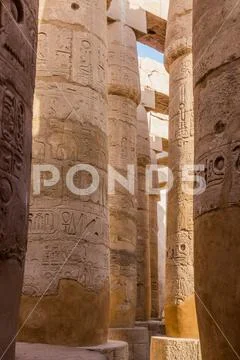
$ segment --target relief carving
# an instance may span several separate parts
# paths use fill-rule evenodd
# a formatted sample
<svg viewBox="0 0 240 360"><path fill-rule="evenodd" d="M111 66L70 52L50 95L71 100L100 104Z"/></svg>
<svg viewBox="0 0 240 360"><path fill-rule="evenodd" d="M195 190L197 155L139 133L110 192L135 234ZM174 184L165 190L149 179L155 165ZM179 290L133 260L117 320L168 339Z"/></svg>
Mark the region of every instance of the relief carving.
<svg viewBox="0 0 240 360"><path fill-rule="evenodd" d="M17 178L20 178L23 162L24 134L24 128L25 114L24 105L15 93L14 93L5 86L3 89L1 123L0 124L0 145L2 150L0 157L0 169Z"/></svg>
<svg viewBox="0 0 240 360"><path fill-rule="evenodd" d="M51 210L32 211L29 217L29 230L31 235L30 240L29 252L26 263L26 275L24 289L24 294L39 296L50 283L48 294L52 294L56 293L60 279L73 279L79 282L86 290L96 292L103 287L107 279L108 275L107 271L109 258L107 246L107 229L102 218L82 212L65 209ZM48 240L43 238L35 244L35 238L39 240L39 235L49 235Z"/></svg>

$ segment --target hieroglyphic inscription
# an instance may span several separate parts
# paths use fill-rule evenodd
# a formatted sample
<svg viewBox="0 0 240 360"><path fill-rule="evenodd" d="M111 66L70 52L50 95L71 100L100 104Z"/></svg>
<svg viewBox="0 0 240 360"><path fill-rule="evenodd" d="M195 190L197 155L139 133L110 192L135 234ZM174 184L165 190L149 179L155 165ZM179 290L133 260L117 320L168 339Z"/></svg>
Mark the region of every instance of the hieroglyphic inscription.
<svg viewBox="0 0 240 360"><path fill-rule="evenodd" d="M2 110L0 128L0 141L1 145L0 164L0 169L13 176L17 178L20 177L23 161L24 133L24 106L21 100L10 90L5 86L2 93Z"/></svg>
<svg viewBox="0 0 240 360"><path fill-rule="evenodd" d="M178 305L185 301L186 298L192 294L194 289L193 280L193 245L191 241L192 233L182 232L175 235L170 236L169 238L166 259L167 259L168 273L168 277L172 279L168 284L168 293L169 301L173 301L174 298L174 303ZM175 238L177 239L175 242Z"/></svg>
<svg viewBox="0 0 240 360"><path fill-rule="evenodd" d="M5 58L9 61L10 66L16 66L25 72L28 72L31 76L31 81L34 82L35 66L35 60L37 24L29 7L23 0L10 0L1 4L0 13L0 25L1 37L0 35L1 56Z"/></svg>
<svg viewBox="0 0 240 360"><path fill-rule="evenodd" d="M197 163L202 165L204 170L197 173L205 180L206 189L202 194L196 197L196 204L203 204L200 206L196 206L197 210L196 217L207 211L215 209L221 206L221 198L225 190L228 195L228 204L239 203L240 199L239 181L240 179L240 142L236 141L230 145L226 144L211 152L209 152L200 157ZM230 178L231 175L231 187L228 186L227 182ZM228 180L226 177L227 169L229 169Z"/></svg>
<svg viewBox="0 0 240 360"><path fill-rule="evenodd" d="M60 279L72 279L77 281L88 291L97 291L102 288L108 277L108 266L109 256L107 246L107 223L100 217L79 211L66 209L60 209L56 210L47 210L31 211L29 218L29 224L30 242L29 251L26 263L26 275L24 289L24 294L39 296L48 286L47 294L52 294L56 293Z"/></svg>
<svg viewBox="0 0 240 360"><path fill-rule="evenodd" d="M0 110L0 224L0 250L1 256L17 256L21 262L25 251L25 235L24 231L26 223L24 214L25 210L22 206L21 200L19 194L17 197L17 188L22 184L21 192L24 192L24 185L21 183L24 172L24 141L25 135L24 131L25 127L25 107L23 101L11 85L6 82L0 80L0 101L1 105Z"/></svg>

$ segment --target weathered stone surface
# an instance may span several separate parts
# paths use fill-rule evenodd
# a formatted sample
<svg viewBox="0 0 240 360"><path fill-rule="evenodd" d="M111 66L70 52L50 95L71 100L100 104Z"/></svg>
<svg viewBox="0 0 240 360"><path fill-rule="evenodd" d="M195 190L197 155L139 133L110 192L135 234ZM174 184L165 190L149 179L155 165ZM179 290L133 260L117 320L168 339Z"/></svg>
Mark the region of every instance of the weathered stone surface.
<svg viewBox="0 0 240 360"><path fill-rule="evenodd" d="M14 338L17 331L17 321L23 278L24 262L27 244L27 224L31 160L31 138L33 91L34 91L37 36L37 21L38 1L7 1L0 4L0 70L0 183L0 307L0 357L4 360L14 360L15 343Z"/></svg>
<svg viewBox="0 0 240 360"><path fill-rule="evenodd" d="M128 0L126 1L112 0L111 5L108 11L108 17L112 23L112 21L119 21L123 24L134 30L135 34L143 34L147 33L146 12L139 5L139 0Z"/></svg>
<svg viewBox="0 0 240 360"><path fill-rule="evenodd" d="M238 274L240 269L239 258L240 254L239 237L239 225L240 217L239 202L240 198L239 185L240 176L239 169L240 150L239 105L240 78L239 63L240 49L238 40L240 31L239 17L240 13L239 5L232 1L209 2L204 0L200 2L194 1L194 24L194 44L193 48L194 60L194 75L195 87L194 91L195 109L195 163L203 165L203 170L200 174L206 181L206 190L200 195L195 197L195 267L196 295L199 325L203 359L213 360L234 359L239 357L240 349L239 337L240 329L240 314L239 303L240 299ZM214 15L211 21L207 21L209 14L214 11Z"/></svg>
<svg viewBox="0 0 240 360"><path fill-rule="evenodd" d="M149 340L149 344L151 344L151 338L154 336L158 336L165 335L165 328L162 322L157 320L150 320L145 322L143 321L136 321L136 323L135 323L137 327L144 327L148 329Z"/></svg>
<svg viewBox="0 0 240 360"><path fill-rule="evenodd" d="M159 302L160 290L160 282L158 268L159 261L158 252L159 254L158 247L158 203L160 199L160 188L158 195L154 194L149 194L149 232L150 254L150 258L151 280L151 319L159 319L160 315L160 306ZM153 185L152 183L154 189L158 189L159 187L158 175L155 171L153 178ZM154 151L151 150L151 165L157 165L156 155Z"/></svg>
<svg viewBox="0 0 240 360"><path fill-rule="evenodd" d="M92 352L103 354L105 359L108 360L128 360L129 358L128 346L127 342L115 340L116 341L110 341L106 344L101 345L96 347L86 348L86 349L91 351Z"/></svg>
<svg viewBox="0 0 240 360"><path fill-rule="evenodd" d="M171 65L170 90L170 100L175 93L175 98L171 101L170 112L169 149L169 167L172 171L174 179L174 185L168 196L167 261L166 286L166 304L165 311L167 335L185 337L192 337L197 336L197 328L194 301L193 238L193 200L190 187L191 183L182 184L182 170L184 166L193 164L193 120L192 97L192 55L190 54L184 58L180 58Z"/></svg>
<svg viewBox="0 0 240 360"><path fill-rule="evenodd" d="M109 301L109 260L107 194L107 160L106 70L107 49L106 44L106 7L105 0L91 2L87 1L73 3L51 0L41 1L37 74L37 86L35 98L35 109L33 127L33 165L49 164L54 165L61 174L57 184L48 188L41 185L41 193L32 197L30 212L29 243L20 320L21 325L40 299L37 309L29 317L22 330L19 338L24 341L46 343L58 345L70 345L81 346L96 345L107 342ZM71 188L67 187L66 175L70 168L79 164L90 164L98 171L100 182L98 189L90 195L81 196L77 193L73 193L74 187L84 189L92 183L92 177L86 172L76 172ZM46 180L50 176L45 173L43 176Z"/></svg>
<svg viewBox="0 0 240 360"><path fill-rule="evenodd" d="M110 7L111 3L112 0L106 0L107 5L107 9Z"/></svg>
<svg viewBox="0 0 240 360"><path fill-rule="evenodd" d="M187 339L177 339L165 337L153 337L151 343L151 354L150 359L153 360L160 360L158 359L171 360L175 359L178 360L200 360L201 358L200 348L200 344L199 340Z"/></svg>
<svg viewBox="0 0 240 360"><path fill-rule="evenodd" d="M93 351L83 350L79 348L59 346L40 344L17 343L16 354L16 360L43 360L47 359L50 360L65 360L66 358L70 360L106 360L106 358L103 354Z"/></svg>
<svg viewBox="0 0 240 360"><path fill-rule="evenodd" d="M146 328L137 327L135 328L128 328L109 329L109 338L115 340L113 339L117 340L121 339L123 341L128 343L129 352L129 356L128 360L148 360L149 358L149 346L148 329Z"/></svg>
<svg viewBox="0 0 240 360"><path fill-rule="evenodd" d="M158 263L159 285L159 318L163 321L164 313L165 297L166 285L165 283L166 279L166 255L165 257L166 251L166 225L167 221L166 217L167 209L167 190L161 190L161 194L160 201L158 204L158 226L159 230L158 235ZM164 166L168 165L168 156L162 159L158 159L158 163Z"/></svg>
<svg viewBox="0 0 240 360"><path fill-rule="evenodd" d="M168 70L169 67L177 58L192 52L192 4L193 0L184 0L172 1L170 0L170 5L168 19L167 32L165 46L165 64Z"/></svg>
<svg viewBox="0 0 240 360"><path fill-rule="evenodd" d="M118 184L116 188L115 194L109 194L110 226L111 267L111 327L128 327L134 325L136 313L136 283L137 279L136 260L136 239L137 235L136 224L136 215L137 207L135 194L130 194L129 191ZM118 95L109 95L109 111L108 115L109 131L109 162L112 167L124 176L127 176L127 166L130 164L136 166L136 109L137 105L131 100Z"/></svg>
<svg viewBox="0 0 240 360"><path fill-rule="evenodd" d="M108 343L94 347L85 348L73 347L56 346L43 344L37 344L17 343L16 354L16 360L45 360L46 358L49 360L61 360L65 359L74 360L128 360L128 347L127 343L119 341L110 341Z"/></svg>
<svg viewBox="0 0 240 360"><path fill-rule="evenodd" d="M166 35L167 24L166 20L161 18L150 12L146 12L147 30L147 35L145 35L138 37L138 41L146 45L151 47L156 50L163 53L164 52Z"/></svg>
<svg viewBox="0 0 240 360"><path fill-rule="evenodd" d="M192 36L191 23L192 25L191 1L174 1L170 2L169 22L167 34L166 59L170 75L169 132L169 167L172 172L174 181L173 186L168 196L167 250L166 277L166 295L165 308L166 332L168 336L187 338L198 338L198 329L196 317L194 294L194 272L193 249L193 183L190 179L183 180L184 168L188 166L192 167L194 162L193 148L194 148L193 90L191 42Z"/></svg>
<svg viewBox="0 0 240 360"><path fill-rule="evenodd" d="M137 160L138 192L137 199L138 203L137 220L137 307L136 320L145 321L150 319L151 313L151 278L150 255L149 223L149 197L146 191L146 167L151 163L150 152L150 143L147 112L141 104L137 110Z"/></svg>
<svg viewBox="0 0 240 360"><path fill-rule="evenodd" d="M108 89L109 94L123 96L132 100L138 105L140 101L140 85L136 44L136 37L132 29L120 22L116 22L108 26L108 39L109 49L108 64L109 68Z"/></svg>
<svg viewBox="0 0 240 360"><path fill-rule="evenodd" d="M160 113L164 114L168 114L169 98L169 76L164 67L164 65L152 59L148 58L139 58L140 82L141 82L142 96L141 101L144 106L149 110L153 110Z"/></svg>
<svg viewBox="0 0 240 360"><path fill-rule="evenodd" d="M167 20L168 16L169 2L169 0L129 0L131 1L139 4L143 9L152 14L153 14L159 18L166 20Z"/></svg>
<svg viewBox="0 0 240 360"><path fill-rule="evenodd" d="M136 43L136 38L134 32L126 26L120 23L116 23L108 26L109 51L109 76L108 80L109 98L108 126L109 140L109 164L118 172L123 176L127 177L128 165L133 165L136 169L136 111L140 98L140 87ZM136 311L136 278L137 274L136 265L136 239L137 235L136 224L136 215L137 205L135 192L132 194L117 183L115 193L109 195L110 223L111 270L111 302L110 307L111 327L116 328L130 327L134 326Z"/></svg>

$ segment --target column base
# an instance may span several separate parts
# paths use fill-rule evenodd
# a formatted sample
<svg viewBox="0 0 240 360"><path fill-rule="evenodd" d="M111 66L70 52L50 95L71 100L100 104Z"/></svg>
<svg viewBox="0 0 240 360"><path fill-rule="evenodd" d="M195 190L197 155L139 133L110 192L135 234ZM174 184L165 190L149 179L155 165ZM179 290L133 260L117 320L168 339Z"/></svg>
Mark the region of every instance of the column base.
<svg viewBox="0 0 240 360"><path fill-rule="evenodd" d="M127 343L120 341L109 341L108 343L94 347L71 347L42 344L17 343L16 348L16 360L71 360L128 360L128 347Z"/></svg>
<svg viewBox="0 0 240 360"><path fill-rule="evenodd" d="M120 340L128 343L129 352L129 356L128 360L149 360L149 344L148 329L144 327L138 327L134 328L113 328L109 329L109 338L112 340Z"/></svg>
<svg viewBox="0 0 240 360"><path fill-rule="evenodd" d="M138 321L135 323L136 327L144 327L148 328L150 340L152 336L164 336L165 334L165 326L162 321L156 320L151 320L147 321Z"/></svg>
<svg viewBox="0 0 240 360"><path fill-rule="evenodd" d="M150 360L171 360L175 359L180 360L201 360L200 341L196 339L183 339L179 338L161 337L153 337L151 343L151 351Z"/></svg>

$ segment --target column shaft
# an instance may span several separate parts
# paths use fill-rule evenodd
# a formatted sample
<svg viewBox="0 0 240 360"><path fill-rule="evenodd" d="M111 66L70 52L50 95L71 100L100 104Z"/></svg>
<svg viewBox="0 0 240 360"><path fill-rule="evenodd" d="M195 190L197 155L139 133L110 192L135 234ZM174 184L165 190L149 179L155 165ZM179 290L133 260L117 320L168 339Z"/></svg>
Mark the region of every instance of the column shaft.
<svg viewBox="0 0 240 360"><path fill-rule="evenodd" d="M189 182L187 184L183 182L183 171L185 166L193 166L194 160L193 98L192 71L192 56L191 52L192 40L192 1L186 0L184 1L171 1L170 6L166 45L166 63L170 76L169 131L169 167L172 172L174 181L168 197L167 240L166 288L166 302L165 307L166 329L168 336L193 338L198 336L198 332L195 309L194 292L193 231L193 184Z"/></svg>
<svg viewBox="0 0 240 360"><path fill-rule="evenodd" d="M33 166L48 164L53 166L59 175L59 180L48 187L44 186L48 179L52 177L51 168L41 174L41 190L35 193L31 200L28 257L26 263L25 280L21 311L21 322L24 326L20 334L20 340L30 342L60 345L83 346L99 345L107 341L109 304L109 254L108 231L107 190L107 165L108 161L107 140L107 125L106 62L107 56L106 23L106 0L88 1L41 0L39 16L39 38L34 120L33 127ZM92 175L86 170L80 172L79 164L87 164L93 166L99 177L99 184L96 190L87 194L78 190L87 188L93 183ZM36 309L32 311L38 301ZM93 179L98 180L95 174Z"/></svg>
<svg viewBox="0 0 240 360"><path fill-rule="evenodd" d="M158 203L160 200L160 191L158 177L158 175L155 171L153 181L153 185L154 190L159 188L159 195L153 194L149 194L149 227L150 249L150 256L151 278L151 319L158 319L160 316L160 297L162 294L160 296L160 283L163 279L160 280L159 275L159 244L158 231L159 227L158 218ZM151 165L157 165L156 154L152 149L151 152Z"/></svg>
<svg viewBox="0 0 240 360"><path fill-rule="evenodd" d="M136 172L136 112L139 101L140 93L136 40L133 30L118 21L108 26L109 62L109 119L108 123L109 129L109 162L112 167L123 176L127 177L128 165L133 165ZM110 326L113 328L129 328L134 327L136 312L136 239L137 235L136 222L136 212L137 208L135 192L132 194L117 183L115 193L109 195L110 223L111 270L111 321Z"/></svg>
<svg viewBox="0 0 240 360"><path fill-rule="evenodd" d="M212 360L235 359L240 358L240 344L239 340L240 326L240 283L239 279L240 261L239 227L240 215L239 203L240 199L240 136L239 113L240 71L240 46L239 42L240 28L239 18L240 14L239 4L232 0L213 2L204 0L194 2L194 44L193 48L194 62L195 133L195 163L202 166L201 175L206 184L206 190L200 195L195 198L195 267L196 295L198 316L203 359ZM210 13L215 15L209 21Z"/></svg>
<svg viewBox="0 0 240 360"><path fill-rule="evenodd" d="M148 321L151 317L151 277L150 254L149 218L149 196L146 190L146 167L151 164L150 151L150 143L147 112L142 105L138 107L137 116L137 160L138 192L137 199L138 203L137 218L137 290L137 308L136 321Z"/></svg>
<svg viewBox="0 0 240 360"><path fill-rule="evenodd" d="M37 21L38 1L27 0L15 1L6 0L0 4L0 96L0 216L0 352L0 359L5 360L15 360L15 338L17 331L17 325L20 299L22 288L25 254L27 246L27 235L28 213L29 191L30 183L32 127L32 108L35 77L35 69L37 37Z"/></svg>

